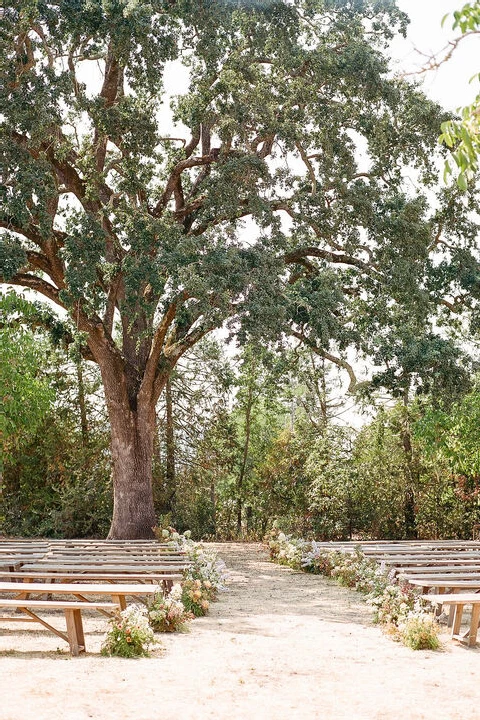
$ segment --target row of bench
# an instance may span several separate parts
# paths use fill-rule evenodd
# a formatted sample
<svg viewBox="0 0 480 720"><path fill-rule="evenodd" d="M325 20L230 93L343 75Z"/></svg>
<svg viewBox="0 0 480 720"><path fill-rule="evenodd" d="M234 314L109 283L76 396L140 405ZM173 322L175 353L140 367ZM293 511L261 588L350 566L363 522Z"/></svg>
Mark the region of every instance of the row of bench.
<svg viewBox="0 0 480 720"><path fill-rule="evenodd" d="M85 540L78 541L18 540L0 540L0 607L18 612L0 618L7 622L24 621L38 623L67 642L73 656L85 652L85 637L81 611L96 610L108 615L126 608L126 596L137 599L155 595L160 586L165 593L177 582L182 580L184 570L190 565L184 553L156 541L117 541ZM65 618L65 632L52 624L49 611L62 610Z"/></svg>
<svg viewBox="0 0 480 720"><path fill-rule="evenodd" d="M415 587L420 587L423 598L437 608L439 614L444 606L449 609L448 624L451 629L452 637L472 647L476 644L480 617L480 542L459 540L427 541L372 541L356 543L319 543L326 549L353 553L357 547L368 557L375 560L383 567L401 580ZM465 615L464 611L466 607L471 607L471 614L467 624L467 629L462 632L461 627Z"/></svg>

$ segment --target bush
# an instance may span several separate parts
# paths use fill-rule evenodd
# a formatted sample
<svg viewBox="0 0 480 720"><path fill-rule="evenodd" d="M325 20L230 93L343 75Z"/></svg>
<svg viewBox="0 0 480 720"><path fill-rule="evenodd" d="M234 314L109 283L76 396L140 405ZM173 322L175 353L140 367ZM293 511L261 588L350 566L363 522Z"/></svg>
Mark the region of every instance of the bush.
<svg viewBox="0 0 480 720"><path fill-rule="evenodd" d="M423 650L427 649L436 650L441 646L438 636L438 627L432 614L424 614L411 615L399 629L399 635L402 642L408 647L414 650Z"/></svg>

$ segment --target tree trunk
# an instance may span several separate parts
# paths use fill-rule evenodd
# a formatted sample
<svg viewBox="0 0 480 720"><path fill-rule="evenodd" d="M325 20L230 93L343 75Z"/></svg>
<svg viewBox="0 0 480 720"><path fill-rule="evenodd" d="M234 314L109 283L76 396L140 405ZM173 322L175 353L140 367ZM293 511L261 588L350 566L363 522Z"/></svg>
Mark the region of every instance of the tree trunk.
<svg viewBox="0 0 480 720"><path fill-rule="evenodd" d="M406 486L404 494L404 511L405 533L406 539L415 539L418 537L417 526L415 500L415 487L417 487L419 482L419 473L414 458L408 410L408 398L404 398L405 414L401 435L406 461Z"/></svg>
<svg viewBox="0 0 480 720"><path fill-rule="evenodd" d="M245 423L245 438L241 465L239 475L237 481L237 500L236 505L237 523L237 536L240 536L242 532L242 520L243 498L244 483L245 479L249 450L251 430L251 426L253 402L253 392L251 384L248 389Z"/></svg>
<svg viewBox="0 0 480 720"><path fill-rule="evenodd" d="M175 514L176 488L175 446L175 437L172 390L170 377L168 378L165 386L166 420L165 434L166 450L166 484L168 495L168 500L169 510L174 518Z"/></svg>
<svg viewBox="0 0 480 720"><path fill-rule="evenodd" d="M82 440L83 446L87 447L89 440L88 420L87 415L85 395L85 389L83 376L82 363L81 359L78 359L76 363L77 384L78 390L78 402L80 417Z"/></svg>
<svg viewBox="0 0 480 720"><path fill-rule="evenodd" d="M135 410L128 406L123 408L116 397L116 403L107 402L111 426L111 442L113 473L113 491L114 497L113 516L108 538L113 539L143 539L154 538L153 528L157 524L153 498L152 465L155 424L154 406L153 402L139 404Z"/></svg>

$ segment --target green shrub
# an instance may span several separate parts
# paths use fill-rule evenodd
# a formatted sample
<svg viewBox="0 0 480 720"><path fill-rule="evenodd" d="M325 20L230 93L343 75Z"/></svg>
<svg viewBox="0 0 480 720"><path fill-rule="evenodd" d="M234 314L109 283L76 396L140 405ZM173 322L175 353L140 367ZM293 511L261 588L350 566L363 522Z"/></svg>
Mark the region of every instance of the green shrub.
<svg viewBox="0 0 480 720"><path fill-rule="evenodd" d="M400 638L404 644L414 650L422 650L426 649L437 650L440 646L440 642L438 636L438 628L432 615L422 614L424 615L413 615L407 619L403 625L399 629Z"/></svg>

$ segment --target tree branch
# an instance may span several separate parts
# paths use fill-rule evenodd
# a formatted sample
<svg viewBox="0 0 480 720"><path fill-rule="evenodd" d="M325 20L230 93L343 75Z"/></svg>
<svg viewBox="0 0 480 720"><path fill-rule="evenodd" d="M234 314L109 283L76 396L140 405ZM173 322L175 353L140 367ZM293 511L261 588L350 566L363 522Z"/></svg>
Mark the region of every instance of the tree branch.
<svg viewBox="0 0 480 720"><path fill-rule="evenodd" d="M352 366L345 360L335 356L325 350L319 348L306 336L302 332L291 330L292 335L306 345L319 356L332 363L338 367L346 371L349 377L350 381L347 393L354 394L359 384Z"/></svg>

